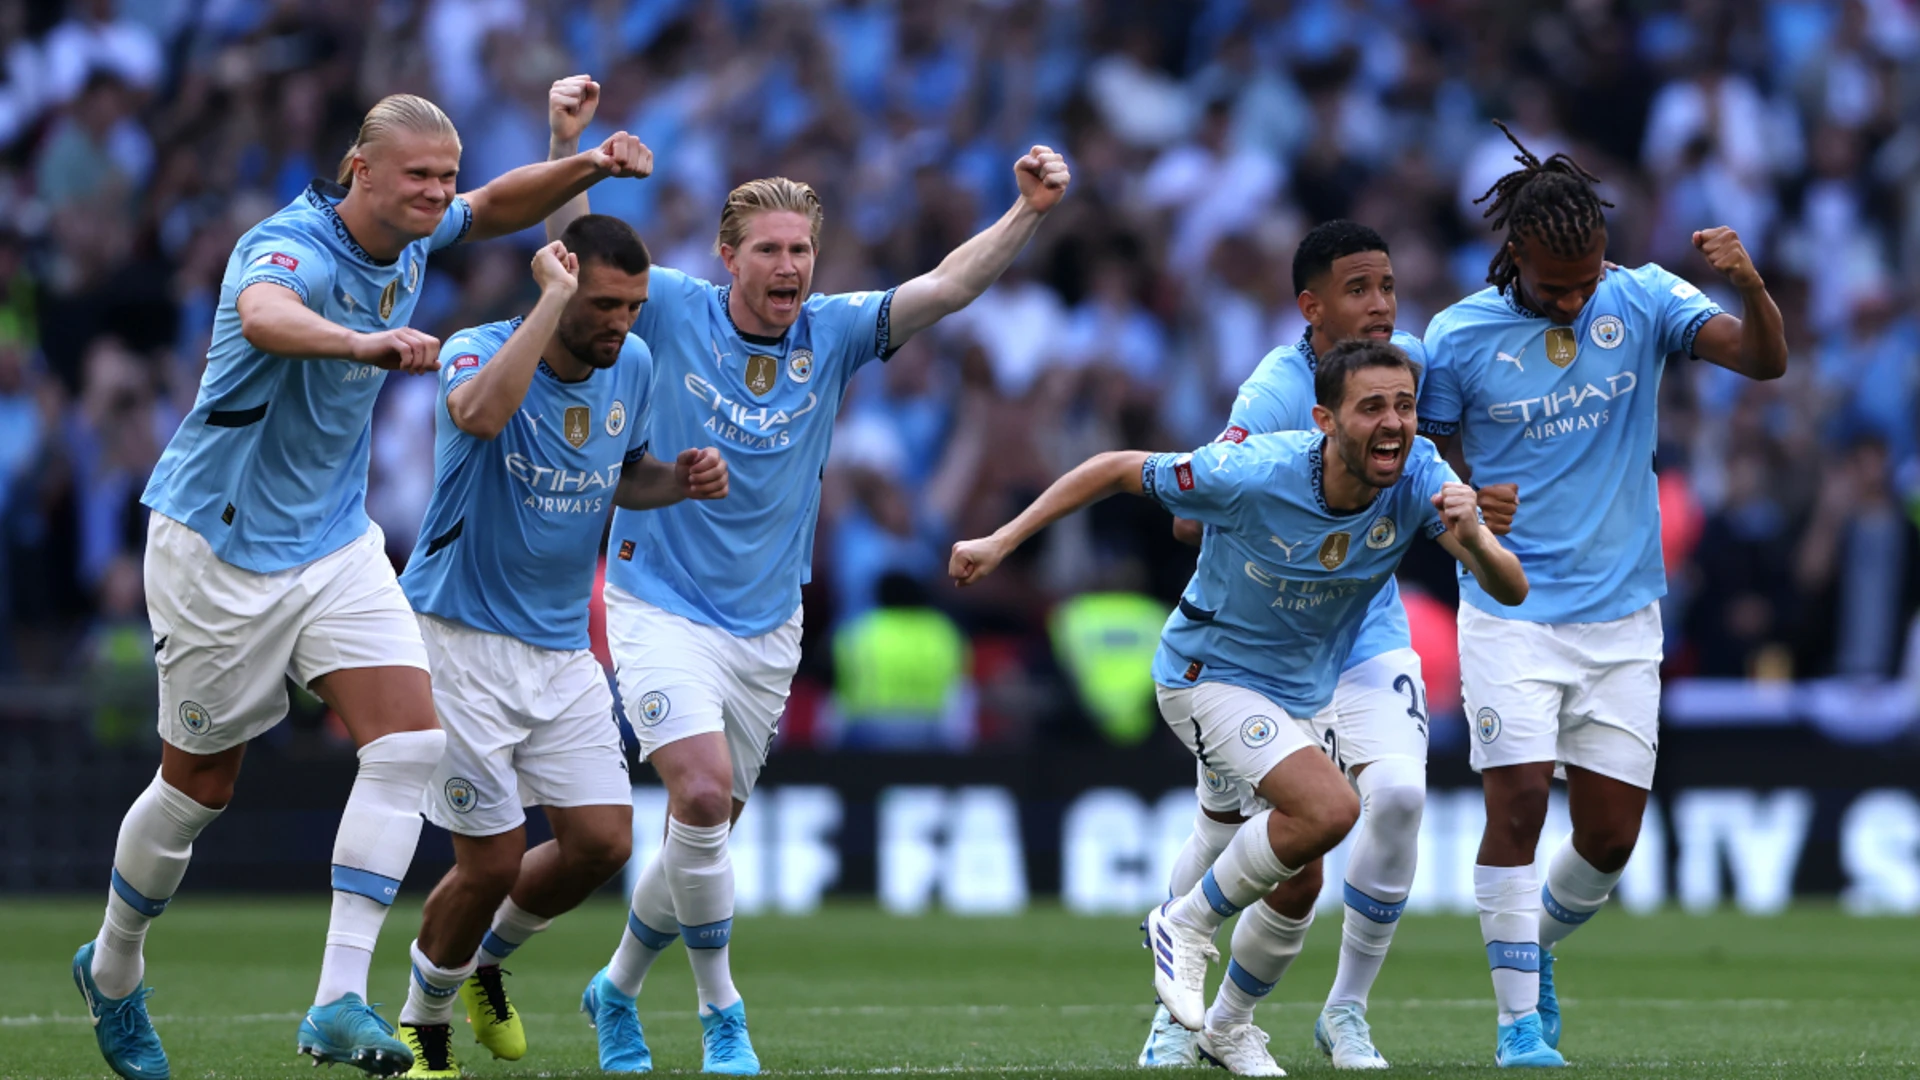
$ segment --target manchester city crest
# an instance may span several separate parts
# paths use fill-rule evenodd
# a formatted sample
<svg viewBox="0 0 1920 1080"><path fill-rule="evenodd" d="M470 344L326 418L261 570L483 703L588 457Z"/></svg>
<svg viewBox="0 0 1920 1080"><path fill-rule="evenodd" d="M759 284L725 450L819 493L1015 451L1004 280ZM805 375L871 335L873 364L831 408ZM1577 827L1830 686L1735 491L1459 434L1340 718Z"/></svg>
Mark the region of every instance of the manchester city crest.
<svg viewBox="0 0 1920 1080"><path fill-rule="evenodd" d="M1228 790L1229 782L1214 770L1209 768L1204 770L1203 781L1207 789L1215 794L1223 794Z"/></svg>
<svg viewBox="0 0 1920 1080"><path fill-rule="evenodd" d="M199 702L183 701L178 708L178 714L181 725L192 735L205 735L211 726L211 715Z"/></svg>
<svg viewBox="0 0 1920 1080"><path fill-rule="evenodd" d="M814 356L810 349L801 348L793 351L788 362L788 371L790 379L796 383L803 384L809 381L813 372L814 364Z"/></svg>
<svg viewBox="0 0 1920 1080"><path fill-rule="evenodd" d="M1624 324L1619 317L1612 315L1601 315L1590 325L1589 338L1595 345L1604 349L1615 349L1624 341Z"/></svg>
<svg viewBox="0 0 1920 1080"><path fill-rule="evenodd" d="M1369 549L1378 550L1386 548L1392 545L1397 535L1397 530L1393 519L1382 517L1369 529L1365 542Z"/></svg>
<svg viewBox="0 0 1920 1080"><path fill-rule="evenodd" d="M1490 707L1478 709L1475 718L1475 728L1482 742L1490 744L1498 738L1501 730L1501 721L1497 712Z"/></svg>
<svg viewBox="0 0 1920 1080"><path fill-rule="evenodd" d="M463 815L469 813L477 803L477 788L471 781L461 777L453 777L446 782L443 788L445 798L450 808L455 812Z"/></svg>
<svg viewBox="0 0 1920 1080"><path fill-rule="evenodd" d="M670 701L666 695L657 691L647 692L640 700L639 707L640 717L643 725L651 727L660 723L668 716L670 709Z"/></svg>
<svg viewBox="0 0 1920 1080"><path fill-rule="evenodd" d="M1269 717L1256 715L1248 718L1243 722L1241 729L1241 738L1249 748L1259 748L1272 741L1278 732L1278 725Z"/></svg>
<svg viewBox="0 0 1920 1080"><path fill-rule="evenodd" d="M618 437L624 429L626 422L626 411L622 402L615 400L612 404L606 417L605 424L606 434L610 437Z"/></svg>

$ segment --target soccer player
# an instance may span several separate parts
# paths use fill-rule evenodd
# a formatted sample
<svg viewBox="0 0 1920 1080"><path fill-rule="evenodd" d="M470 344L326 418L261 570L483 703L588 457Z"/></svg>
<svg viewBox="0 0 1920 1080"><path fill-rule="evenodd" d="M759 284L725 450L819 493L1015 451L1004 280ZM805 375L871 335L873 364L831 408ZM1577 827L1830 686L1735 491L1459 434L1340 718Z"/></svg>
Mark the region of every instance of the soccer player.
<svg viewBox="0 0 1920 1080"><path fill-rule="evenodd" d="M1480 523L1472 489L1460 483L1429 441L1414 436L1417 366L1404 351L1386 342L1362 339L1340 345L1319 361L1315 375L1315 431L1289 431L1215 443L1184 455L1113 452L1095 456L1057 481L1021 514L990 537L956 544L949 569L958 584L971 585L1032 534L1077 509L1118 491L1145 495L1207 526L1196 573L1167 622L1152 668L1162 715L1198 760L1250 815L1191 889L1147 915L1156 991L1176 1022L1198 1032L1198 1051L1238 1075L1284 1076L1266 1049L1267 1035L1252 1025L1252 1009L1299 952L1299 938L1280 934L1271 895L1342 840L1360 813L1359 800L1317 738L1339 677L1374 601L1417 534L1437 539L1501 602L1519 603L1528 585L1518 562ZM1210 1010L1204 1006L1203 983L1218 927L1246 908L1232 938L1233 960Z"/></svg>
<svg viewBox="0 0 1920 1080"><path fill-rule="evenodd" d="M1331 709L1321 712L1316 736L1356 789L1365 811L1345 876L1345 922L1337 974L1314 1031L1316 1043L1337 1068L1386 1068L1365 1020L1368 993L1377 978L1413 880L1425 793L1427 734L1424 682L1394 578L1389 577L1373 599L1336 686ZM1310 229L1295 252L1292 274L1299 309L1309 325L1298 343L1273 349L1244 383L1219 441L1242 442L1253 434L1314 429L1314 379L1318 358L1345 340L1389 341L1418 362L1425 358L1419 338L1395 330L1397 299L1388 245L1376 231L1355 222L1335 219ZM1169 896L1185 895L1245 821L1236 792L1203 765L1197 788L1199 813L1171 873ZM1313 917L1322 879L1316 862L1281 887L1267 905L1253 910L1271 933L1265 951L1289 957L1298 953ZM1194 1036L1159 1005L1138 1062L1141 1066L1189 1066L1198 1060ZM1515 509L1511 484L1481 490L1478 503L1492 531L1503 535ZM1235 972L1249 977L1238 986L1272 986L1279 976L1253 955L1241 952ZM1200 522L1177 518L1175 534L1197 546L1203 541Z"/></svg>
<svg viewBox="0 0 1920 1080"><path fill-rule="evenodd" d="M695 976L706 1071L747 1074L760 1070L727 961L735 890L727 834L762 770L799 661L801 586L808 578L821 482L835 416L854 371L972 302L1005 271L1068 189L1070 174L1065 159L1046 146L1034 146L1013 165L1020 196L1000 220L950 253L936 268L889 291L810 296L823 219L821 204L808 185L781 177L749 181L732 190L721 213L716 248L732 280L721 286L656 266L648 302L634 328L656 359L651 438L664 446L718 440L732 467L730 496L721 502L685 503L648 513L616 512L606 590L608 633L621 694L641 745L668 790L668 821L661 853L639 875L626 930L608 967L591 979L582 1003L598 1030L601 1064L608 1071L645 1071L652 1060L636 1015L635 997L652 962L677 938L686 941ZM566 155L597 100L597 87L583 79L576 113L553 131L555 154Z"/></svg>
<svg viewBox="0 0 1920 1080"><path fill-rule="evenodd" d="M1756 379L1774 379L1786 371L1787 349L1779 311L1733 229L1695 231L1692 242L1741 297L1742 317L1728 315L1692 285L1657 265L1611 270L1604 263L1608 232L1596 178L1563 153L1542 161L1514 140L1519 165L1486 194L1492 229L1504 233L1484 289L1436 315L1425 337L1432 365L1421 403L1422 429L1446 443L1459 431L1466 465L1481 482L1516 483L1529 508L1514 524L1510 541L1536 587L1518 609L1499 612L1478 583L1462 580L1459 631L1464 696L1473 731L1471 761L1483 778L1488 819L1474 870L1476 899L1499 1010L1496 1061L1503 1066L1563 1066L1551 948L1604 905L1636 843L1655 764L1665 582L1654 457L1659 379L1670 353L1703 359ZM1544 887L1532 868L1556 765L1565 766L1573 836L1551 859Z"/></svg>
<svg viewBox="0 0 1920 1080"><path fill-rule="evenodd" d="M631 789L605 674L588 648L588 612L601 540L611 506L642 509L726 495L726 466L715 448L683 450L671 464L648 457L644 430L653 361L645 344L628 333L647 297L650 255L630 226L612 217L588 215L535 255L532 270L542 294L529 316L460 331L441 347L443 408L436 415L435 491L401 584L419 617L448 748L427 789L425 816L453 834L456 863L427 899L399 1032L416 1059L408 1076L458 1078L449 1025L457 992L477 1038L498 1057L516 1061L526 1050L523 1030L504 993L499 964L520 945L621 870L631 850ZM523 805L542 805L556 838L526 850Z"/></svg>
<svg viewBox="0 0 1920 1080"><path fill-rule="evenodd" d="M364 510L372 406L387 371L426 372L437 367L435 339L408 327L429 254L461 240L503 235L528 227L602 177L636 175L639 141L622 132L591 152L515 170L462 197L454 195L461 143L446 115L425 99L398 94L370 109L332 184L321 181L240 238L226 268L207 365L196 402L155 469L142 501L152 509L146 553L146 591L159 676L162 755L157 777L122 819L103 928L76 955L72 968L108 1066L129 1079L167 1077L168 1063L145 1006L143 943L150 922L165 909L186 871L194 839L229 803L247 742L279 723L287 708L284 677L308 686L339 716L358 747L359 771L344 809L333 852L333 906L317 994L297 1033L299 1052L381 1074L405 1071L412 1058L364 999L371 949L418 841L420 797L445 743L434 717L420 630L384 554L384 538Z"/></svg>

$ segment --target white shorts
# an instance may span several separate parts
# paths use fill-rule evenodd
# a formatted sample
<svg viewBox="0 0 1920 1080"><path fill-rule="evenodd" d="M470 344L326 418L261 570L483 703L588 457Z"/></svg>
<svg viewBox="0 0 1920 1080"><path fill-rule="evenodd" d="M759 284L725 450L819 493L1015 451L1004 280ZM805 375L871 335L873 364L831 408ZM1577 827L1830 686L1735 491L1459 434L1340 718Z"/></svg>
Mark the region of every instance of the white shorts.
<svg viewBox="0 0 1920 1080"><path fill-rule="evenodd" d="M1256 787L1269 771L1298 750L1322 745L1315 739L1313 723L1292 718L1284 709L1256 691L1224 683L1204 682L1188 687L1155 686L1162 717L1195 757L1199 765L1202 806L1211 810L1250 816L1271 805L1257 793Z"/></svg>
<svg viewBox="0 0 1920 1080"><path fill-rule="evenodd" d="M1405 758L1425 767L1428 748L1426 697L1419 655L1410 648L1384 652L1348 669L1341 675L1330 707L1317 714L1309 723L1310 731L1349 780L1355 767L1392 757ZM1239 812L1240 796L1218 774L1203 764L1199 766L1197 794L1204 808L1220 814Z"/></svg>
<svg viewBox="0 0 1920 1080"><path fill-rule="evenodd" d="M347 546L307 564L271 573L256 573L221 561L199 533L157 512L150 515L144 566L145 589L159 676L159 733L164 741L192 754L211 755L250 741L280 723L289 708L284 679L290 677L303 686L337 669L392 666L429 667L418 624L385 553L385 537L377 524Z"/></svg>
<svg viewBox="0 0 1920 1080"><path fill-rule="evenodd" d="M802 618L799 608L785 625L758 637L746 638L672 614L609 584L604 589L608 641L626 714L639 742L642 760L667 743L710 732L725 732L732 762L734 799L745 802L764 766L799 665Z"/></svg>
<svg viewBox="0 0 1920 1080"><path fill-rule="evenodd" d="M420 616L419 624L431 665L435 709L447 736L446 751L422 800L426 819L449 831L470 837L505 833L525 823L524 806L631 805L632 793L614 713L614 700L603 668L589 651L547 649L430 616Z"/></svg>
<svg viewBox="0 0 1920 1080"><path fill-rule="evenodd" d="M1658 602L1608 622L1547 624L1500 618L1463 603L1458 616L1463 692L1471 733L1471 762L1474 770L1546 761L1579 767L1648 790L1655 770L1663 636Z"/></svg>

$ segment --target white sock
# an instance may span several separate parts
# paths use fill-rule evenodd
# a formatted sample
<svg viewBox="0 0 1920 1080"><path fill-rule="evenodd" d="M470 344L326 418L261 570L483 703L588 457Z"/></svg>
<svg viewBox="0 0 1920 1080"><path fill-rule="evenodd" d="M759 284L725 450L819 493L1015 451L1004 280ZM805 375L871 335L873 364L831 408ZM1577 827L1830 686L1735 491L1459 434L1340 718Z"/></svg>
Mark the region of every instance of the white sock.
<svg viewBox="0 0 1920 1080"><path fill-rule="evenodd" d="M412 965L407 998L400 1014L400 1023L412 1025L450 1024L459 988L474 972L476 964L471 961L459 968L443 968L436 965L421 951L417 939L409 945Z"/></svg>
<svg viewBox="0 0 1920 1080"><path fill-rule="evenodd" d="M420 813L423 793L444 750L443 730L397 732L371 741L358 750L359 767L336 834L332 867L333 904L315 1005L326 1005L351 992L366 997L367 974L380 928L414 854L423 823Z"/></svg>
<svg viewBox="0 0 1920 1080"><path fill-rule="evenodd" d="M668 887L661 854L657 856L644 867L637 881L632 897L627 926L607 970L609 980L617 989L631 997L637 997L647 974L654 961L679 938L680 926L674 914L674 898Z"/></svg>
<svg viewBox="0 0 1920 1080"><path fill-rule="evenodd" d="M1403 758L1387 758L1369 764L1357 782L1365 811L1344 879L1345 908L1339 964L1327 1004L1352 1004L1364 1007L1382 966L1409 893L1417 864L1418 835L1425 799L1424 769L1420 762Z"/></svg>
<svg viewBox="0 0 1920 1080"><path fill-rule="evenodd" d="M727 841L730 825L690 826L670 816L660 859L694 975L700 1012L718 1011L740 1000L730 975L728 954L734 907L734 876Z"/></svg>
<svg viewBox="0 0 1920 1080"><path fill-rule="evenodd" d="M120 826L111 874L108 901L91 966L92 976L101 993L113 999L124 998L138 988L144 976L143 944L150 922L165 910L182 879L190 860L193 841L222 811L201 805L164 781L156 771L154 779L130 807Z"/></svg>
<svg viewBox="0 0 1920 1080"><path fill-rule="evenodd" d="M1474 871L1476 902L1499 1012L1499 1023L1506 1024L1537 1011L1539 993L1538 888L1533 866L1503 867L1476 865Z"/></svg>
<svg viewBox="0 0 1920 1080"><path fill-rule="evenodd" d="M1555 855L1549 865L1547 881L1540 892L1539 945L1547 951L1586 922L1603 906L1621 877L1623 872L1604 873L1596 869L1576 851L1570 839Z"/></svg>
<svg viewBox="0 0 1920 1080"><path fill-rule="evenodd" d="M548 928L552 920L524 911L509 898L502 902L491 927L484 938L476 960L477 966L497 966L532 936Z"/></svg>
<svg viewBox="0 0 1920 1080"><path fill-rule="evenodd" d="M1262 898L1298 871L1283 865L1273 850L1268 835L1268 822L1272 810L1259 813L1237 828L1226 848L1197 884L1171 906L1168 913L1176 921L1211 935L1234 913Z"/></svg>
<svg viewBox="0 0 1920 1080"><path fill-rule="evenodd" d="M1262 901L1249 906L1242 915L1231 938L1231 957L1213 1004L1206 1015L1205 1026L1220 1029L1252 1022L1253 1008L1270 993L1302 949L1307 932L1314 918L1312 910L1302 919L1287 918Z"/></svg>
<svg viewBox="0 0 1920 1080"><path fill-rule="evenodd" d="M1169 898L1183 896L1191 890L1231 841L1239 825L1218 821L1210 817L1202 809L1197 809L1193 827L1172 866L1169 883Z"/></svg>

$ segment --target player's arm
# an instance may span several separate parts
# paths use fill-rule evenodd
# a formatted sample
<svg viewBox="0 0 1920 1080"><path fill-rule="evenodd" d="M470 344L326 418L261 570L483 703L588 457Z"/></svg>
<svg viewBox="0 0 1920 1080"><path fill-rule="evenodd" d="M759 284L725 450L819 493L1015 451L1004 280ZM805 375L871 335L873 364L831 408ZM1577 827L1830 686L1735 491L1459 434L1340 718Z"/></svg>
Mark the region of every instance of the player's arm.
<svg viewBox="0 0 1920 1080"><path fill-rule="evenodd" d="M244 285L235 302L243 338L253 347L271 355L289 359L343 359L410 373L426 373L438 370L438 339L407 326L374 333L361 333L333 323L308 307L294 288L264 280Z"/></svg>
<svg viewBox="0 0 1920 1080"><path fill-rule="evenodd" d="M614 498L616 507L632 510L650 510L672 505L685 499L710 500L725 498L728 492L728 470L724 459L715 447L682 450L673 462L666 462L644 455L624 467Z"/></svg>
<svg viewBox="0 0 1920 1080"><path fill-rule="evenodd" d="M1150 454L1138 451L1111 451L1092 457L1054 482L1019 515L987 538L956 542L951 555L949 573L958 586L971 585L992 572L1007 555L1041 529L1070 514L1116 493L1144 494L1142 472Z"/></svg>
<svg viewBox="0 0 1920 1080"><path fill-rule="evenodd" d="M1004 273L1034 235L1045 215L1062 199L1070 181L1070 173L1064 158L1047 146L1036 145L1014 165L1020 196L1001 219L953 250L936 268L897 287L890 308L890 345L896 349L917 333L971 304Z"/></svg>
<svg viewBox="0 0 1920 1080"><path fill-rule="evenodd" d="M1488 528L1482 525L1477 511L1476 494L1467 484L1449 481L1431 498L1447 529L1436 537L1443 548L1465 566L1488 595L1505 606L1516 606L1524 602L1529 590L1529 583L1517 556L1503 547Z"/></svg>
<svg viewBox="0 0 1920 1080"><path fill-rule="evenodd" d="M551 85L549 96L549 121L550 131L549 162L564 161L576 154L580 137L595 115L601 88L590 76L577 75L558 80ZM591 212L588 194L584 189L545 218L545 234L550 241L558 239L572 221Z"/></svg>
<svg viewBox="0 0 1920 1080"><path fill-rule="evenodd" d="M1788 350L1781 313L1734 229L1722 226L1694 232L1692 244L1702 252L1710 266L1729 280L1740 296L1742 310L1739 318L1722 312L1708 319L1695 336L1693 351L1696 356L1758 381L1780 378L1787 370Z"/></svg>
<svg viewBox="0 0 1920 1080"><path fill-rule="evenodd" d="M542 291L538 302L499 350L473 375L447 393L447 409L451 420L465 433L489 442L498 436L523 403L546 345L556 332L563 309L577 288L578 267L577 258L556 241L536 251L531 270Z"/></svg>
<svg viewBox="0 0 1920 1080"><path fill-rule="evenodd" d="M474 216L469 238L480 239L512 234L542 222L603 178L644 178L652 174L652 152L634 136L622 131L609 136L600 146L586 152L570 152L544 162L518 167L465 196ZM578 130L572 137L577 146Z"/></svg>

